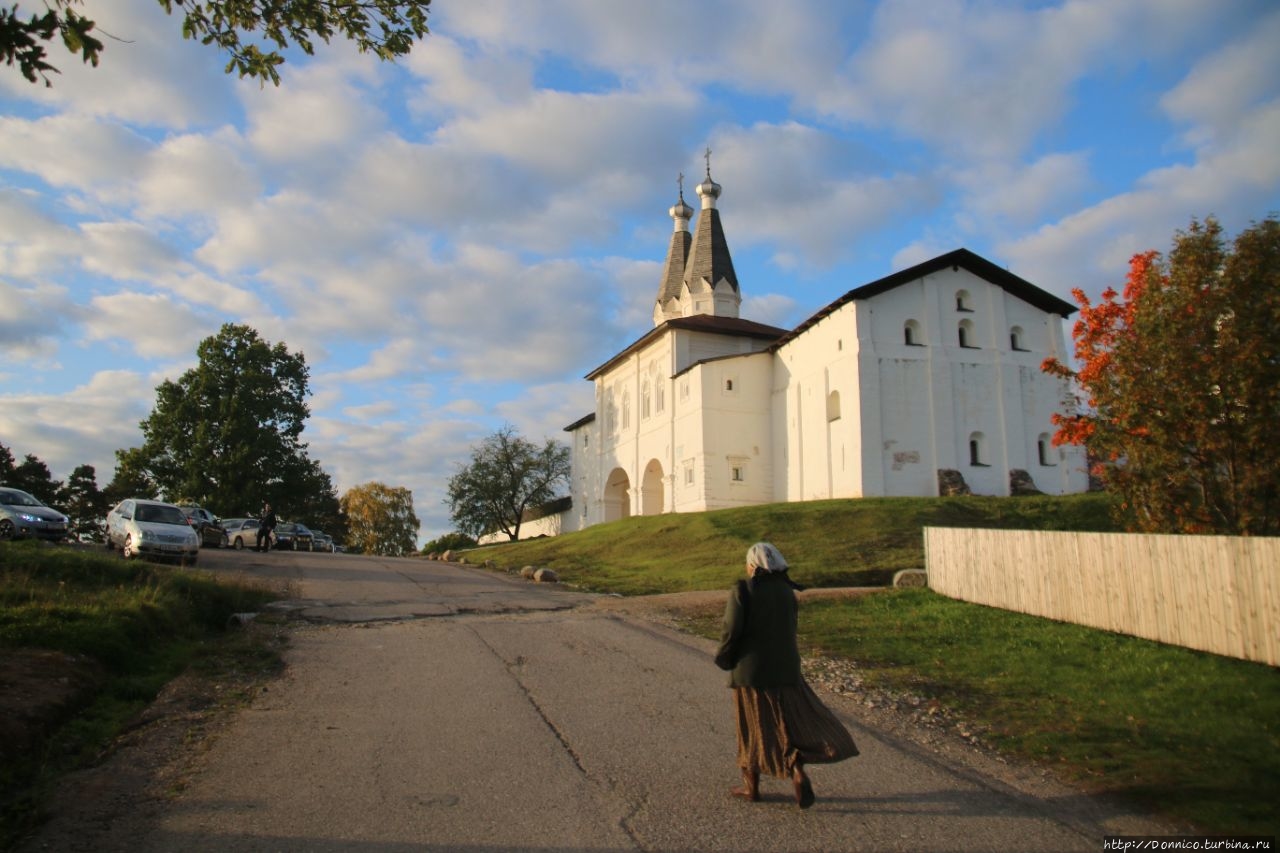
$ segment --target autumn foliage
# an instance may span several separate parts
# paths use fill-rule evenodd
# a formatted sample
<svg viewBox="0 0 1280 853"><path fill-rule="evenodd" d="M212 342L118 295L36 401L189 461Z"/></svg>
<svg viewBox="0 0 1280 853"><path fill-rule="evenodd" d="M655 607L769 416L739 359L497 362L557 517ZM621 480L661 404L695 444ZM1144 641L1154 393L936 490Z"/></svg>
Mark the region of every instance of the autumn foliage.
<svg viewBox="0 0 1280 853"><path fill-rule="evenodd" d="M1167 259L1154 250L1133 256L1122 294L1107 288L1095 305L1078 289L1073 294L1082 310L1073 331L1076 368L1051 358L1043 364L1044 371L1075 381L1079 392L1074 411L1056 417L1054 443L1085 445L1096 463L1093 472L1120 496L1120 507L1131 530L1270 535L1280 534L1280 446L1275 429L1280 420L1280 222L1273 216L1243 231L1230 248L1225 245L1220 224L1211 217L1177 234Z"/></svg>

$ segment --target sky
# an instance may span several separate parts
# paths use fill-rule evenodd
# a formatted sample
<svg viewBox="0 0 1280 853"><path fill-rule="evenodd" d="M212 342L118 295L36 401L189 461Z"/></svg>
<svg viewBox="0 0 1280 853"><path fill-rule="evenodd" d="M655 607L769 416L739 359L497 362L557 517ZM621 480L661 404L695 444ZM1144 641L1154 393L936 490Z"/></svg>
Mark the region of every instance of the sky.
<svg viewBox="0 0 1280 853"><path fill-rule="evenodd" d="M1122 284L1133 253L1168 249L1177 230L1212 214L1231 236L1280 209L1280 4L1267 0L1065 0L1054 2L778 0L434 0L426 39L394 65L335 41L311 57L290 53L278 87L227 76L219 50L181 39L181 21L147 0L85 0L83 10L109 37L97 69L53 46L53 88L28 84L14 68L0 66L0 441L19 458L34 453L62 480L79 464L94 465L100 487L111 481L117 449L137 446L159 384L195 366L197 343L227 323L241 323L305 356L311 372L310 416L302 437L341 493L371 480L411 489L423 542L450 530L445 485L479 441L507 423L531 441L568 440L563 428L594 409L589 372L649 330L681 174L690 204L709 163L748 319L790 329L852 288L963 246L1064 298Z"/></svg>

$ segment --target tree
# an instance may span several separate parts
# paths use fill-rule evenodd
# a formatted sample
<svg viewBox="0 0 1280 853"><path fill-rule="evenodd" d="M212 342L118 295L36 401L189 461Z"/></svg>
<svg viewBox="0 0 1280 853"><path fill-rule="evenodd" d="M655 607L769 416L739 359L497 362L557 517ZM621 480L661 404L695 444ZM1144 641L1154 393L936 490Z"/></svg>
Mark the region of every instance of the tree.
<svg viewBox="0 0 1280 853"><path fill-rule="evenodd" d="M270 344L248 326L225 324L218 334L202 341L197 348L199 364L175 381L165 380L157 389L157 405L141 426L145 443L129 461L153 481L167 499L190 499L226 515L252 511L266 501L279 508L278 512L298 515L290 508L311 500L310 490L323 486L314 462L307 457L300 437L310 410L306 404L309 373L303 354L291 354L283 343Z"/></svg>
<svg viewBox="0 0 1280 853"><path fill-rule="evenodd" d="M131 498L156 498L159 494L159 488L151 477L147 470L147 464L141 448L117 449L115 453L117 462L112 481L103 490L104 499L109 508L123 500Z"/></svg>
<svg viewBox="0 0 1280 853"><path fill-rule="evenodd" d="M562 444L548 439L541 449L516 434L513 427L506 425L473 449L470 464L461 466L449 482L446 502L450 506L451 518L460 531L477 537L500 529L513 541L517 539L525 512L556 499L557 488L568 483L570 475L570 450Z"/></svg>
<svg viewBox="0 0 1280 853"><path fill-rule="evenodd" d="M341 497L341 507L346 516L348 528L347 549L367 554L377 554L387 556L400 556L413 552L420 523L414 512L412 494L408 489L401 487L393 488L379 482L372 482L350 489Z"/></svg>
<svg viewBox="0 0 1280 853"><path fill-rule="evenodd" d="M6 485L29 493L47 505L56 503L61 483L53 479L51 471L45 463L33 454L26 454L22 462L15 465L10 464L9 469L4 474L4 481Z"/></svg>
<svg viewBox="0 0 1280 853"><path fill-rule="evenodd" d="M71 521L69 532L73 539L85 533L94 541L104 541L103 528L106 514L110 508L106 498L97 486L95 467L83 463L74 470L60 491L58 497L60 509L68 515Z"/></svg>
<svg viewBox="0 0 1280 853"><path fill-rule="evenodd" d="M1209 532L1244 535L1280 534L1280 444L1274 440L1274 425L1280 418L1280 222L1273 216L1239 233L1232 248L1225 247L1221 226L1213 217L1177 233L1168 259L1153 251L1133 256L1123 295L1108 288L1095 306L1078 290L1073 293L1082 310L1073 332L1078 371L1050 358L1043 369L1076 381L1083 394L1075 412L1057 417L1054 443L1084 444L1099 461L1097 472L1117 495L1131 529L1155 532Z"/></svg>
<svg viewBox="0 0 1280 853"><path fill-rule="evenodd" d="M314 51L314 38L328 43L335 34L353 41L361 52L371 52L386 61L408 54L415 42L428 34L427 17L430 0L157 0L169 15L177 8L183 15L182 36L220 47L230 57L224 71L279 84L278 66L285 63L281 51L295 45L310 56ZM47 87L52 85L47 75L59 71L48 60L45 44L59 36L67 50L96 67L105 45L93 35L95 22L77 13L82 0L44 0L44 11L25 20L16 7L0 10L0 58L9 66L17 64L24 77L34 83L42 79Z"/></svg>

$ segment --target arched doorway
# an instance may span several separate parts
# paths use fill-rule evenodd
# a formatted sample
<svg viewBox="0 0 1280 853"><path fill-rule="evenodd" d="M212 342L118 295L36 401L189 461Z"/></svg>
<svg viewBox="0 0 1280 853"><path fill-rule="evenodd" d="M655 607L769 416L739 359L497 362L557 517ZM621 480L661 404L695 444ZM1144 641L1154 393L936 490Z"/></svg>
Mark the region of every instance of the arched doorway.
<svg viewBox="0 0 1280 853"><path fill-rule="evenodd" d="M631 515L630 506L630 486L629 477L623 469L615 468L610 473L606 483L603 496L604 520L606 522L627 518Z"/></svg>
<svg viewBox="0 0 1280 853"><path fill-rule="evenodd" d="M658 460L652 459L645 468L642 483L642 505L641 514L646 516L661 514L664 510L664 478L661 464Z"/></svg>

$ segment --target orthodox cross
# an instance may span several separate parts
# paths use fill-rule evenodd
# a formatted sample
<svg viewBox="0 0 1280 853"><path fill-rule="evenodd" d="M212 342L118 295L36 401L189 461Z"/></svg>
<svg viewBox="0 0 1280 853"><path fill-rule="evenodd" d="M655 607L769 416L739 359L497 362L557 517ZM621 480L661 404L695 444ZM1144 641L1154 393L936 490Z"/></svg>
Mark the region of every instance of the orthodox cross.
<svg viewBox="0 0 1280 853"><path fill-rule="evenodd" d="M683 172L680 172L678 176L679 198L683 200L683 181L684 177Z"/></svg>
<svg viewBox="0 0 1280 853"><path fill-rule="evenodd" d="M704 152L704 156L706 161L706 170L707 178L710 179L710 158L712 151L708 146Z"/></svg>

